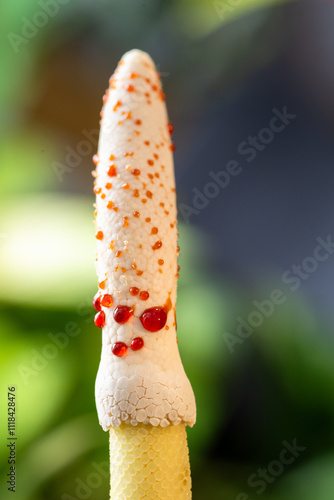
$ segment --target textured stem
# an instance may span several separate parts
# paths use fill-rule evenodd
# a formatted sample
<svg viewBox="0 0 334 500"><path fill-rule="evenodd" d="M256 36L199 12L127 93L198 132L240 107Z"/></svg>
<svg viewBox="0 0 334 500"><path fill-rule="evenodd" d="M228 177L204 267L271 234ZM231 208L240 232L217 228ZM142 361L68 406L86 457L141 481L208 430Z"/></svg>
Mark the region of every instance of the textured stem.
<svg viewBox="0 0 334 500"><path fill-rule="evenodd" d="M121 427L110 428L110 462L111 484L110 496L111 500L144 500L148 499L157 500L191 500L191 485L189 457L185 424L171 425L164 427L140 424L136 426L121 424Z"/></svg>

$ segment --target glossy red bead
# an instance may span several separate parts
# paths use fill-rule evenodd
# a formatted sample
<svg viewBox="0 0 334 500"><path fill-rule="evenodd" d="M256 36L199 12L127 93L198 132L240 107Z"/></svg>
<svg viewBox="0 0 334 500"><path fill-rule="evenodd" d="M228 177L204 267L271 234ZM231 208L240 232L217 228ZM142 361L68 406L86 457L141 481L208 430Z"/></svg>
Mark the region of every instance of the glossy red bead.
<svg viewBox="0 0 334 500"><path fill-rule="evenodd" d="M105 314L102 310L95 315L94 322L97 327L102 328L105 324Z"/></svg>
<svg viewBox="0 0 334 500"><path fill-rule="evenodd" d="M94 297L93 302L93 306L96 311L101 311L101 297L98 292Z"/></svg>
<svg viewBox="0 0 334 500"><path fill-rule="evenodd" d="M132 315L133 311L130 307L126 306L117 306L114 311L113 316L114 320L118 323L121 324L125 323L129 320Z"/></svg>
<svg viewBox="0 0 334 500"><path fill-rule="evenodd" d="M135 337L131 342L130 346L132 350L136 351L140 350L144 346L144 342L142 338L140 337Z"/></svg>
<svg viewBox="0 0 334 500"><path fill-rule="evenodd" d="M117 342L113 344L112 349L112 353L116 356L121 357L125 355L127 351L127 346L125 343L121 342Z"/></svg>
<svg viewBox="0 0 334 500"><path fill-rule="evenodd" d="M149 331L154 332L161 330L165 326L167 319L167 314L164 308L160 307L154 307L145 310L142 314L140 318L141 322L145 329Z"/></svg>
<svg viewBox="0 0 334 500"><path fill-rule="evenodd" d="M107 308L112 306L113 302L112 296L110 294L106 294L101 297L101 306L106 307L108 307Z"/></svg>

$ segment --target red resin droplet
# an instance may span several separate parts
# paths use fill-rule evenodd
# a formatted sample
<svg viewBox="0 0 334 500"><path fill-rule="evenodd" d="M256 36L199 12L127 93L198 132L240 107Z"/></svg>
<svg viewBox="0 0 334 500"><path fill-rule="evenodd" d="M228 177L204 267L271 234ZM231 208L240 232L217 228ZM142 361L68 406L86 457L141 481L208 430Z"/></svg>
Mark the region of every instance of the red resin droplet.
<svg viewBox="0 0 334 500"><path fill-rule="evenodd" d="M169 122L167 126L169 134L172 135L174 130L174 128L172 124L170 123Z"/></svg>
<svg viewBox="0 0 334 500"><path fill-rule="evenodd" d="M154 307L145 310L142 314L140 318L141 322L145 329L151 332L156 332L160 330L165 326L167 319L167 314L164 308L160 307Z"/></svg>
<svg viewBox="0 0 334 500"><path fill-rule="evenodd" d="M120 357L124 356L126 354L127 350L127 346L125 343L121 342L117 342L113 344L112 349L112 353L117 356Z"/></svg>
<svg viewBox="0 0 334 500"><path fill-rule="evenodd" d="M131 342L130 346L132 350L136 351L140 350L144 346L144 342L142 338L140 337L135 337Z"/></svg>
<svg viewBox="0 0 334 500"><path fill-rule="evenodd" d="M100 302L101 302L101 306L106 307L108 307L107 308L112 306L113 302L112 296L110 294L107 294L103 295Z"/></svg>
<svg viewBox="0 0 334 500"><path fill-rule="evenodd" d="M93 306L96 311L101 311L101 297L98 292L94 297L93 302Z"/></svg>
<svg viewBox="0 0 334 500"><path fill-rule="evenodd" d="M130 318L132 315L133 311L130 307L126 306L117 306L114 311L113 316L114 319L117 323L122 324L126 323Z"/></svg>
<svg viewBox="0 0 334 500"><path fill-rule="evenodd" d="M102 310L95 315L94 322L97 327L102 328L105 324L105 314Z"/></svg>
<svg viewBox="0 0 334 500"><path fill-rule="evenodd" d="M147 300L149 297L149 293L147 291L144 291L140 292L140 299L143 300Z"/></svg>
<svg viewBox="0 0 334 500"><path fill-rule="evenodd" d="M157 241L152 247L153 250L156 250L161 248L162 247L162 243L161 241Z"/></svg>

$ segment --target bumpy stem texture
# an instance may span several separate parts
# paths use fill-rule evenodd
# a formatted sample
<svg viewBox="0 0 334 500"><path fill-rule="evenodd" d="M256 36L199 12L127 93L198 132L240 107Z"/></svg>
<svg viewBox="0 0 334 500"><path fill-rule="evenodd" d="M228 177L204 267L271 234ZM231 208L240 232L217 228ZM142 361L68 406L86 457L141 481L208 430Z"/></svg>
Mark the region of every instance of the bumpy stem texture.
<svg viewBox="0 0 334 500"><path fill-rule="evenodd" d="M111 500L168 500L191 500L191 485L189 457L185 424L165 427L139 424L134 426L122 423L120 427L110 428L110 462L111 484L110 496Z"/></svg>

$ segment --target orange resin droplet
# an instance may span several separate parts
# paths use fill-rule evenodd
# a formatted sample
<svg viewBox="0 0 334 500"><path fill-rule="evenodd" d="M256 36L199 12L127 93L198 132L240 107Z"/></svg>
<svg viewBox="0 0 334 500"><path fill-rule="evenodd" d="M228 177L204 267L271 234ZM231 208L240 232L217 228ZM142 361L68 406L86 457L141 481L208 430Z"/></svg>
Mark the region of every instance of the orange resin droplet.
<svg viewBox="0 0 334 500"><path fill-rule="evenodd" d="M151 234L157 234L158 232L158 228L157 227L153 227L151 230Z"/></svg>
<svg viewBox="0 0 334 500"><path fill-rule="evenodd" d="M109 160L112 161L115 159L114 155L110 155Z"/></svg>
<svg viewBox="0 0 334 500"><path fill-rule="evenodd" d="M118 107L122 105L121 101L119 99L113 109L113 111L115 111L116 112Z"/></svg>
<svg viewBox="0 0 334 500"><path fill-rule="evenodd" d="M153 248L152 246L153 250L156 250L161 248L162 247L162 243L161 241L157 241L153 246Z"/></svg>
<svg viewBox="0 0 334 500"><path fill-rule="evenodd" d="M117 175L116 167L114 164L110 166L108 172L108 176L112 177Z"/></svg>
<svg viewBox="0 0 334 500"><path fill-rule="evenodd" d="M102 296L101 301L101 306L106 307L108 307L107 308L112 306L113 302L112 296L110 294L106 294Z"/></svg>
<svg viewBox="0 0 334 500"><path fill-rule="evenodd" d="M134 296L138 295L139 291L139 288L135 287L131 287L129 290L129 291L132 296Z"/></svg>
<svg viewBox="0 0 334 500"><path fill-rule="evenodd" d="M159 265L163 265L164 264L164 260L163 259L159 259L158 262Z"/></svg>
<svg viewBox="0 0 334 500"><path fill-rule="evenodd" d="M129 189L130 187L128 183L126 183L121 186L123 189Z"/></svg>
<svg viewBox="0 0 334 500"><path fill-rule="evenodd" d="M136 125L141 125L142 121L139 119L138 118L135 122Z"/></svg>
<svg viewBox="0 0 334 500"><path fill-rule="evenodd" d="M105 289L107 279L104 280L99 283L99 288L104 289Z"/></svg>
<svg viewBox="0 0 334 500"><path fill-rule="evenodd" d="M122 251L117 251L116 253L116 257L121 257L122 255Z"/></svg>
<svg viewBox="0 0 334 500"><path fill-rule="evenodd" d="M137 211L136 211L134 212L133 213L134 217L138 218L140 215L141 214Z"/></svg>
<svg viewBox="0 0 334 500"><path fill-rule="evenodd" d="M129 84L126 90L129 92L134 92L135 90L134 86L130 84L130 86Z"/></svg>
<svg viewBox="0 0 334 500"><path fill-rule="evenodd" d="M141 175L140 174L140 170L138 169L134 169L131 171L132 175L137 176Z"/></svg>
<svg viewBox="0 0 334 500"><path fill-rule="evenodd" d="M172 135L174 131L174 128L172 124L170 123L168 123L167 128L170 135Z"/></svg>
<svg viewBox="0 0 334 500"><path fill-rule="evenodd" d="M103 233L104 232L100 230L98 232L97 230L95 237L97 238L95 239L102 240L104 235Z"/></svg>
<svg viewBox="0 0 334 500"><path fill-rule="evenodd" d="M145 301L146 300L149 298L149 293L147 291L144 291L140 292L140 299Z"/></svg>
<svg viewBox="0 0 334 500"><path fill-rule="evenodd" d="M107 208L110 209L112 209L114 205L115 204L111 201L110 200L107 204Z"/></svg>
<svg viewBox="0 0 334 500"><path fill-rule="evenodd" d="M148 162L147 163L151 166L152 166L154 165L154 161L150 159L146 161Z"/></svg>
<svg viewBox="0 0 334 500"><path fill-rule="evenodd" d="M107 188L105 189L111 189L112 187L112 183L108 183L110 182L106 183L105 187Z"/></svg>

